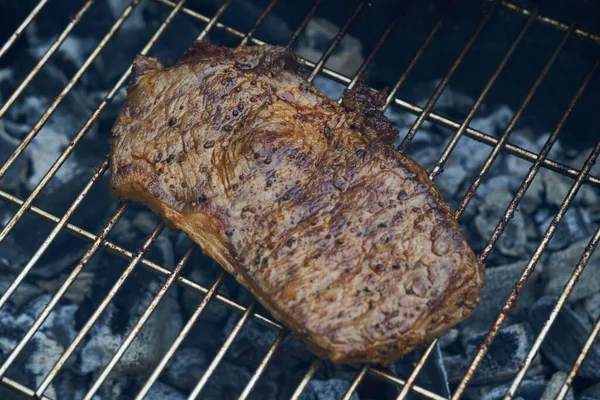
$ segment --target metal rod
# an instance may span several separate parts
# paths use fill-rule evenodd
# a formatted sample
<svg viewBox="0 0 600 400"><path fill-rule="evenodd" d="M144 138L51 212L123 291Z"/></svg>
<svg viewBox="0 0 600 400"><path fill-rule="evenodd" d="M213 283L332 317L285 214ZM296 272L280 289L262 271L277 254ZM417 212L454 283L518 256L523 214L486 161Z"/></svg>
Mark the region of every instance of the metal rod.
<svg viewBox="0 0 600 400"><path fill-rule="evenodd" d="M286 336L287 332L286 330L282 330L277 337L274 342L254 373L249 382L246 386L244 390L238 399L243 400L247 399L249 395L254 388L258 380L272 359L274 355L276 350Z"/></svg>
<svg viewBox="0 0 600 400"><path fill-rule="evenodd" d="M382 110L383 111L388 108L390 104L394 101L397 92L417 63L443 24L453 8L455 4L455 0L450 0L447 5L446 9L431 30L411 60L409 64L388 95Z"/></svg>
<svg viewBox="0 0 600 400"><path fill-rule="evenodd" d="M461 396L479 364L488 350L500 327L503 323L508 313L514 305L520 290L529 277L563 217L567 209L570 205L582 184L584 176L590 171L596 160L600 151L600 141L594 148L586 161L578 178L571 187L568 193L534 253L524 270L522 275L517 282L508 300L476 353L474 358L467 371L453 395L453 399L457 399Z"/></svg>
<svg viewBox="0 0 600 400"><path fill-rule="evenodd" d="M301 33L305 27L310 21L313 17L316 12L322 1L323 0L316 0L314 4L299 26L296 30L292 35L288 41L286 47L291 47L297 38Z"/></svg>
<svg viewBox="0 0 600 400"><path fill-rule="evenodd" d="M500 3L500 0L495 0L491 8L474 31L448 72L437 87L425 106L423 110L411 127L398 147L399 151L404 151L409 144L428 114L429 114L449 82L451 78L481 33Z"/></svg>
<svg viewBox="0 0 600 400"><path fill-rule="evenodd" d="M487 96L491 88L502 71L527 32L535 20L537 13L534 12L527 21L507 52L505 54L500 63L475 102L469 111L469 113L445 148L440 158L432 169L429 177L432 181L441 172L443 166L454 149L468 126L471 122L479 108Z"/></svg>
<svg viewBox="0 0 600 400"><path fill-rule="evenodd" d="M291 400L298 400L306 387L308 383L318 368L320 364L320 359L316 358L311 364L307 371L303 377L302 381L297 385L296 389L290 399Z"/></svg>
<svg viewBox="0 0 600 400"><path fill-rule="evenodd" d="M342 400L350 400L353 394L366 374L369 370L369 365L364 365L355 377L351 384L347 390L342 398Z"/></svg>
<svg viewBox="0 0 600 400"><path fill-rule="evenodd" d="M33 20L38 14L48 1L49 0L41 0L25 19L23 21L15 31L4 44L0 50L0 59L6 54L9 49L14 43L22 34L26 28Z"/></svg>
<svg viewBox="0 0 600 400"><path fill-rule="evenodd" d="M117 293L147 250L151 247L162 231L164 227L164 223L159 223L147 238L142 246L135 256L104 298L100 304L95 310L61 356L55 363L36 392L37 393L43 393L56 375L83 339L87 333L92 327L100 316L108 306Z"/></svg>
<svg viewBox="0 0 600 400"><path fill-rule="evenodd" d="M600 332L600 317L598 317L595 325L572 368L569 372L566 379L561 388L555 400L562 400L566 397L567 393L571 387L572 382L583 363L587 355L591 349Z"/></svg>
<svg viewBox="0 0 600 400"><path fill-rule="evenodd" d="M216 369L222 359L239 333L253 311L256 305L256 300L253 300L244 313L241 318L234 327L210 364L193 390L188 398L190 400L196 399Z"/></svg>
<svg viewBox="0 0 600 400"><path fill-rule="evenodd" d="M519 365L519 370L505 396L505 399L510 399L514 397L533 359L537 354L541 345L557 317L559 313L580 277L592 254L595 250L600 240L600 228L599 226L594 235L588 244L563 290L557 302L553 308L547 320L544 324L533 345L523 362Z"/></svg>
<svg viewBox="0 0 600 400"><path fill-rule="evenodd" d="M134 7L138 4L140 0L133 0L111 27L107 34L103 38L61 92L54 100L51 104L13 152L0 168L0 179L4 176L8 169L14 162L29 144L41 129L72 88L88 68L99 53L105 46L108 41L109 41L131 13ZM0 236L0 242L4 239Z"/></svg>
<svg viewBox="0 0 600 400"><path fill-rule="evenodd" d="M572 33L574 26L570 26L572 27L566 32L558 46L546 64L538 77L529 91L521 105L510 121L505 131L486 160L483 166L455 212L455 216L462 214L471 200L474 196L484 176L489 170L508 139L514 128L524 112L540 85L547 75L550 69L560 54Z"/></svg>
<svg viewBox="0 0 600 400"><path fill-rule="evenodd" d="M109 362L103 369L83 398L83 400L92 400L100 387L125 353L144 325L150 317L164 297L191 257L196 246L192 244L177 264L169 278L160 286L156 294L147 308L134 325Z"/></svg>
<svg viewBox="0 0 600 400"><path fill-rule="evenodd" d="M88 0L76 15L71 19L69 23L37 63L33 69L21 83L17 88L0 108L0 118L2 118L8 109L45 64L56 51L64 41L75 26L89 9L95 0Z"/></svg>
<svg viewBox="0 0 600 400"><path fill-rule="evenodd" d="M316 77L321 70L331 54L345 35L350 26L362 9L367 2L366 0L361 0L356 7L351 15L347 20L334 39L328 48L315 65L312 72L307 79L308 82L312 82Z"/></svg>
<svg viewBox="0 0 600 400"><path fill-rule="evenodd" d="M166 354L161 359L159 363L138 393L135 399L138 400L143 400L154 383L158 378L174 355L187 336L205 308L214 297L223 281L225 275L224 271L222 271L213 285L194 312L188 321L169 348ZM252 309L249 307L243 315L248 315L251 313Z"/></svg>

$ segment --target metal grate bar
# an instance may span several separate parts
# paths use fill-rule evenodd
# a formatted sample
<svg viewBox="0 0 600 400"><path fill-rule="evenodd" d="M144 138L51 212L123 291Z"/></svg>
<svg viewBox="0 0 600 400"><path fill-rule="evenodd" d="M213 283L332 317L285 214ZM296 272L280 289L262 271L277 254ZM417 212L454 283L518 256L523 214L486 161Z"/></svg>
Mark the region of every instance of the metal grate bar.
<svg viewBox="0 0 600 400"><path fill-rule="evenodd" d="M308 82L312 82L316 77L324 66L325 62L326 62L333 51L337 46L341 40L342 40L353 21L354 21L362 9L367 2L367 0L361 0L354 10L350 17L349 17L332 42L325 52L314 66L312 71L308 78L307 77Z"/></svg>
<svg viewBox="0 0 600 400"><path fill-rule="evenodd" d="M243 37L242 41L238 44L238 48L246 45L253 36L255 32L279 0L272 0L271 2L265 9L258 18L253 26L247 34Z"/></svg>
<svg viewBox="0 0 600 400"><path fill-rule="evenodd" d="M296 389L290 399L291 400L298 400L312 377L317 370L320 364L320 359L316 358L311 364L301 381L297 386Z"/></svg>
<svg viewBox="0 0 600 400"><path fill-rule="evenodd" d="M458 207L455 213L457 217L462 214L471 200L474 196L484 176L489 170L508 139L514 128L541 84L566 44L573 30L574 26L572 26L564 35L559 45L556 49L531 88L523 102L509 123L504 133L494 147L491 153L486 160L482 168Z"/></svg>
<svg viewBox="0 0 600 400"><path fill-rule="evenodd" d="M526 372L537 353L542 343L567 299L581 275L597 245L600 240L600 226L588 244L568 281L565 286L558 300L546 322L545 322L532 347L524 360L520 365L519 371L514 379L512 384L506 394L507 399L515 396L517 390Z"/></svg>
<svg viewBox="0 0 600 400"><path fill-rule="evenodd" d="M592 346L597 338L600 331L600 318L599 316L591 333L583 347L577 359L569 373L558 394L556 398L558 400L563 400L567 394L572 384L572 382L578 371L583 364L584 361Z"/></svg>
<svg viewBox="0 0 600 400"><path fill-rule="evenodd" d="M243 400L247 399L249 395L254 388L258 380L272 359L277 349L283 340L286 336L287 330L283 329L279 334L270 348L266 355L261 362L242 393L239 398L239 400Z"/></svg>
<svg viewBox="0 0 600 400"><path fill-rule="evenodd" d="M71 19L69 23L41 58L32 70L7 100L0 108L0 117L1 119L8 109L31 81L50 58L58 49L75 26L89 9L95 0L88 0L76 15Z"/></svg>
<svg viewBox="0 0 600 400"><path fill-rule="evenodd" d="M132 0L130 4L112 26L108 32L88 57L80 68L71 79L61 92L55 99L37 122L15 150L4 163L0 168L0 180L4 175L8 169L29 144L41 129L65 97L91 64L96 57L124 22L131 13L140 0ZM5 238L0 233L0 242Z"/></svg>
<svg viewBox="0 0 600 400"><path fill-rule="evenodd" d="M398 147L399 151L405 151L407 147L427 116L431 111L457 69L462 62L498 7L500 0L495 0L491 8L477 27L463 48L448 72L437 87L420 114L409 130L404 138Z"/></svg>
<svg viewBox="0 0 600 400"><path fill-rule="evenodd" d="M256 300L253 300L251 304L246 309L246 310L240 319L234 327L208 367L197 384L194 388L189 397L189 399L196 399L214 372L224 356L253 311L256 305Z"/></svg>
<svg viewBox="0 0 600 400"><path fill-rule="evenodd" d="M125 353L151 315L181 272L183 268L187 263L191 257L196 246L192 245L177 264L173 271L166 281L159 288L157 293L154 297L151 302L142 315L134 325L109 362L101 372L83 398L85 400L91 400L97 392L100 387Z"/></svg>
<svg viewBox="0 0 600 400"><path fill-rule="evenodd" d="M574 179L578 176L579 170L575 169L551 159L545 159L543 163L544 167L550 169L563 175ZM491 135L473 128L467 127L465 134L470 137L482 143L493 146L498 142L498 139ZM537 158L537 154L507 142L504 149L511 154L530 162L534 162ZM452 129L459 129L460 123L433 112L431 112L426 116L426 120L433 122L441 126ZM422 115L423 108L395 97L392 102L398 107L415 115ZM322 70L322 74L340 83L347 84L351 82L351 78L325 67ZM241 38L243 35L240 31L222 24L217 23L215 26L233 35ZM590 175L586 179L586 183L590 183L596 187L600 187L600 178ZM203 21L208 19L208 17L193 11L188 14ZM313 68L316 64L299 56L300 60L309 67ZM268 44L254 37L251 41L255 44L260 45ZM154 0L170 6L174 4L171 0Z"/></svg>
<svg viewBox="0 0 600 400"><path fill-rule="evenodd" d="M0 49L0 59L3 57L14 43L22 34L26 28L33 20L41 10L46 4L49 0L41 0L32 11L28 15Z"/></svg>
<svg viewBox="0 0 600 400"><path fill-rule="evenodd" d="M600 141L590 154L583 167L579 177L571 187L568 193L544 235L541 241L518 281L502 311L483 341L465 375L461 381L453 397L456 400L463 392L475 371L492 342L498 331L515 302L521 288L527 280L535 267L540 257L553 235L557 227L574 198L577 192L583 183L583 178L590 170L594 164L600 152Z"/></svg>
<svg viewBox="0 0 600 400"><path fill-rule="evenodd" d="M464 207L459 206L455 212L455 217L458 219L464 211L468 202L466 200L472 198L475 194L480 182L489 170L500 150L501 142L506 140L512 131L514 126L541 82L547 73L569 37L570 33L568 32L564 35L563 39L538 77L536 81L526 97L519 110L513 117L502 137L492 152L487 158L485 163L472 186L473 191L468 191L460 205L465 204ZM593 69L582 85L562 119L554 133L549 139L550 144L546 147L548 152L556 139L570 112L570 111L589 82L593 73ZM438 341L436 338L430 345L419 361L412 373L408 381L412 384L427 360ZM491 248L497 239L502 233L505 225L500 229L497 228L492 237L496 234L495 238L489 248ZM516 196L513 201L519 202L529 185L523 188L521 196ZM479 258L480 262L484 262L487 255L484 250ZM404 387L398 398L403 398L407 393ZM506 214L502 218L508 222L513 217ZM542 152L537 160L540 161L548 154ZM534 177L538 169L533 170L532 166L531 180Z"/></svg>
<svg viewBox="0 0 600 400"><path fill-rule="evenodd" d="M491 88L502 71L512 56L514 52L533 23L537 14L533 13L528 20L514 41L509 49L505 54L497 68L489 80L470 110L467 116L458 129L444 150L442 155L433 167L429 176L432 181L436 176L441 173L443 166L458 143L468 125L470 124L477 111L487 96Z"/></svg>

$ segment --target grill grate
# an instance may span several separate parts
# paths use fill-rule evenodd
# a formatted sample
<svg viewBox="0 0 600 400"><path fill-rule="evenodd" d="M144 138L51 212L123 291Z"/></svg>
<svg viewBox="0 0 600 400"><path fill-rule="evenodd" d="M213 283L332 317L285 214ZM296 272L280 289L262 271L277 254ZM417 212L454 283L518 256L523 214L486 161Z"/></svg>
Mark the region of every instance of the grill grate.
<svg viewBox="0 0 600 400"><path fill-rule="evenodd" d="M556 127L538 154L508 142L511 133L567 42L575 37L600 44L600 36L564 24L513 4L495 0L423 108L396 97L397 92L437 34L455 3L450 1L447 9L433 27L407 67L390 92L383 110L392 105L416 115L416 120L400 144L400 150L406 149L425 121L453 130L454 134L430 173L430 178L435 179L443 170L443 166L464 135L490 146L492 150L457 209L454 216L460 218L501 151L531 162L529 171L478 258L484 262L515 212L535 176L543 167L574 179L573 183L506 303L484 340L454 393L453 398L461 397L517 298L520 289L528 279L578 191L585 184L600 188L600 177L592 176L590 171L600 152L600 141L595 146L581 169L576 169L547 157L574 107L595 73L600 61L596 62L581 84ZM179 274L192 255L195 246L190 247L172 271L146 258L146 253L154 244L164 226L161 222L154 228L138 251L132 252L105 238L128 208L126 203L121 205L100 234L94 234L68 222L77 208L109 167L108 158L102 164L64 214L59 217L33 205L34 201L51 180L129 77L130 67L122 76L27 198L22 199L0 189L0 198L19 209L0 231L1 243L26 212L51 222L55 227L33 256L0 298L0 307L4 306L59 233L64 230L93 243L16 346L0 366L0 380L3 385L30 398L47 398L44 393L66 362L138 264L167 279L83 398L91 399L111 372L171 286L176 283L205 296L135 398L143 398L160 375L209 303L215 301L243 314L230 333L189 397L196 398L210 378L245 323L251 319L280 332L242 392L240 399L247 398L277 351L287 332L279 323L255 311L256 301L244 306L216 292L225 279L222 271L211 287L205 287ZM100 247L129 260L128 266L45 378L34 390L4 375L50 314L86 264ZM534 23L543 23L563 32L563 37L501 136L497 137L468 126L517 47ZM509 10L528 18L462 122L455 121L432 111L453 75L498 7ZM206 23L198 38L204 38L212 29L220 29L238 39L240 44L265 44L253 35L278 1L272 0L246 34L218 21L231 4L231 0L226 0L214 15L209 17L184 6L184 1L154 0L171 9L170 13L140 52L146 55L179 12ZM354 77L350 78L325 67L327 61L367 2L359 2L328 48L316 63L304 60L311 70L309 82L320 74L351 87L358 82L398 22L402 19L410 2L404 2ZM65 97L141 0L131 2L59 95L0 168L0 179L31 142ZM512 398L556 317L568 297L600 240L600 227L595 232L546 322L515 377L505 397ZM416 379L434 349L437 339L426 350L406 380L377 367L364 366L359 370L343 398L350 399L367 373L400 389L398 399L404 398L411 391L429 399L444 399L440 395L415 384ZM95 0L88 0L38 62L30 73L0 109L0 119L66 38ZM562 387L558 398L564 398L573 379L600 331L599 319ZM0 50L0 59L36 17L48 0L41 0ZM296 387L291 399L298 399L321 363L316 358ZM289 40L288 46L292 45L317 11L322 0L317 0Z"/></svg>

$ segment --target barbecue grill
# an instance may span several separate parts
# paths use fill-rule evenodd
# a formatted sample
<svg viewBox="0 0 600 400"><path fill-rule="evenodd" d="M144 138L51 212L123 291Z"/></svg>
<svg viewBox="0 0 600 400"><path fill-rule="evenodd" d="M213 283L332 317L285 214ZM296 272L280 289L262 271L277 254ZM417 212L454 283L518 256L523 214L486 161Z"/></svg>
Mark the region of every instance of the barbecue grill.
<svg viewBox="0 0 600 400"><path fill-rule="evenodd" d="M599 35L562 22L509 2L496 0L481 3L482 16L451 61L429 97L422 105L400 97L402 85L420 68L419 62L439 37L438 33L451 19L456 5L451 0L445 9L431 11L431 19L423 22L427 32L405 68L391 86L383 109L388 113L401 111L415 116L398 143L399 150L409 152L423 127L438 128L446 135L443 151L429 168L431 180L453 172L443 170L454 153L468 140L488 147L483 163L469 172L470 184L457 203L455 215L460 221L493 168L504 155L526 162L522 178L516 177L518 187L479 254L481 262L488 260L540 171L569 178L568 189L553 212L507 298L497 299L505 304L469 358L466 370L453 386L452 399L464 396L511 312L565 216L582 188L600 189L600 175L591 172L600 150L597 132L591 135L595 143L582 165L569 165L549 155L593 79L600 61L591 62L577 86L565 91L571 95L558 121L539 149L533 150L520 145L518 124L566 46L573 42L590 44L592 56L598 58ZM24 332L7 350L0 345L0 383L27 398L50 399L49 389L123 287L130 281L140 265L161 278L162 283L105 364L98 370L82 397L91 400L106 381L118 374L118 364L173 287L200 294L202 298L152 370L148 371L134 396L144 398L176 358L177 352L209 308L215 303L235 311L237 319L189 393L189 398L200 397L245 326L252 320L276 332L275 338L255 364L255 369L238 395L240 399L264 397L256 390L285 341L294 341L280 323L261 311L254 299L244 304L221 290L228 277L221 271L210 286L181 275L196 249L191 245L172 269L149 255L165 228L161 222L152 228L137 250L125 247L109 235L128 210L128 203L120 204L103 229L96 232L69 222L109 168L108 157L98 166L75 198L64 199L60 213L50 211L37 203L39 197L112 102L122 102L122 90L132 71L127 68L84 123L33 187L23 195L0 188L0 199L14 207L9 218L0 225L0 243L6 241L17 226L31 216L50 222L52 228L35 252L14 275L12 282L1 292L0 309L7 306L55 240L64 232L79 237L83 254L55 287ZM411 2L371 4L364 0L346 3L345 20L317 60L303 59L310 81L326 80L352 88L367 75L375 60L381 59L383 50L403 52L402 43L396 43L394 50L385 46L410 12ZM26 353L27 346L42 327L97 253L109 252L127 261L106 293L93 293L95 307L77 332L64 346L36 386L29 386L8 373ZM529 88L499 136L471 124L504 71L514 72L508 65L535 26L543 26L560 34L559 41L539 44L553 47L536 77L525 85ZM436 111L436 106L449 88L449 83L497 13L518 21L520 25L493 71L480 86L464 117L448 117ZM211 38L213 34L224 35L231 45L266 44L260 37L261 26L277 6L278 0L270 1L249 29L241 31L222 21L237 1L226 0L210 15L183 1L151 0L168 13L146 44L137 49L136 53L149 54L176 18L189 18L202 24L198 39ZM425 347L406 375L378 366L355 366L354 374L342 398L351 399L362 386L399 399L413 395L437 400L448 397L418 379L430 358L435 357L440 339ZM0 179L5 179L11 168L18 163L44 126L106 46L113 45L118 31L133 14L140 0L132 0L123 10L110 29L95 45L39 119L20 139L0 166ZM352 76L328 66L328 60L366 9L384 6L396 14L380 27L379 39L369 47L359 68ZM600 227L591 236L562 291L550 307L549 315L506 386L504 398L515 398L529 370L593 254L600 239ZM4 117L93 6L94 0L87 0L70 20L23 80L0 106L0 118ZM559 399L566 398L600 330L598 318L556 393ZM288 388L292 399L299 399L325 362L313 357L297 381L277 383ZM50 1L40 0L0 49L0 60L7 54ZM281 38L281 44L293 47L327 0L318 1L303 8L304 14L290 37ZM370 394L364 398L383 398L384 394ZM108 132L99 132L104 141L108 141ZM109 198L109 193L103 192L97 195Z"/></svg>

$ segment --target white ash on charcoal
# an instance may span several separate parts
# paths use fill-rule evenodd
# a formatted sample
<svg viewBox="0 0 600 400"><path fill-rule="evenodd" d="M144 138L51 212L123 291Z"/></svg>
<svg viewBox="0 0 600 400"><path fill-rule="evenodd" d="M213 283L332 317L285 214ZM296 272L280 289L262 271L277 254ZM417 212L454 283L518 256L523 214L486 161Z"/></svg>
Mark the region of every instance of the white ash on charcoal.
<svg viewBox="0 0 600 400"><path fill-rule="evenodd" d="M7 376L32 387L39 385L42 380L58 359L75 335L75 313L77 309L77 305L66 305L57 307L27 345L8 371ZM31 301L23 309L18 309L9 303L0 310L0 361L5 360L34 321L50 298L48 295L42 295ZM45 394L55 399L59 393L53 383ZM64 369L71 369L76 361L70 358L65 365Z"/></svg>
<svg viewBox="0 0 600 400"><path fill-rule="evenodd" d="M544 281L546 282L544 290L544 295L559 295L563 290L565 285L572 274L584 251L589 241L587 238L578 241L567 248L563 250L545 254L547 255L542 260ZM597 294L600 290L600 256L600 252L596 251L592 255L588 261L574 289L566 301L573 302Z"/></svg>
<svg viewBox="0 0 600 400"><path fill-rule="evenodd" d="M541 351L554 367L561 371L568 372L576 361L578 355L591 332L591 324L576 314L568 305L564 305L550 329L546 338L541 347ZM535 330L539 332L557 301L557 297L541 297L530 309L530 321ZM595 343L591 348L577 375L583 378L595 380L600 379L600 343Z"/></svg>

